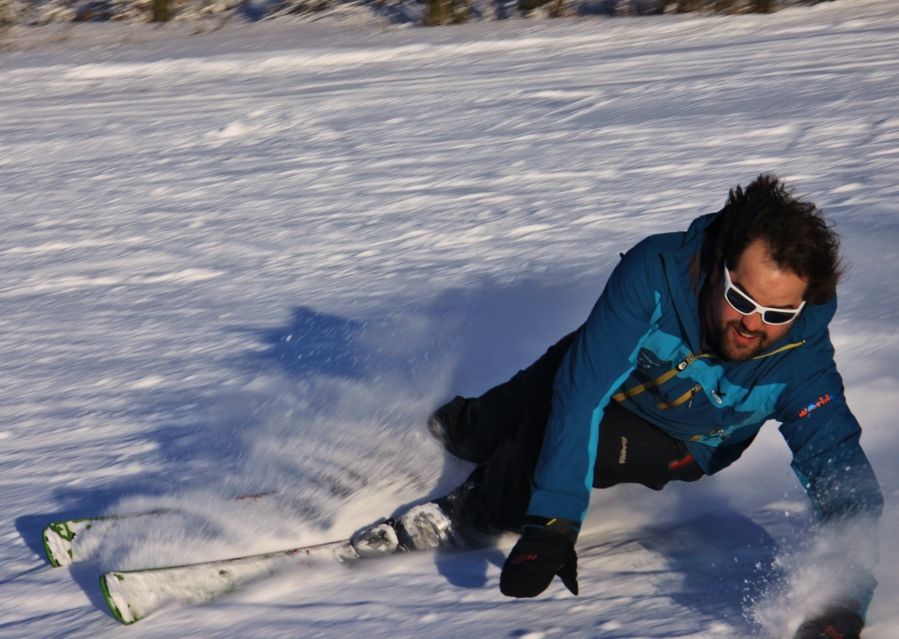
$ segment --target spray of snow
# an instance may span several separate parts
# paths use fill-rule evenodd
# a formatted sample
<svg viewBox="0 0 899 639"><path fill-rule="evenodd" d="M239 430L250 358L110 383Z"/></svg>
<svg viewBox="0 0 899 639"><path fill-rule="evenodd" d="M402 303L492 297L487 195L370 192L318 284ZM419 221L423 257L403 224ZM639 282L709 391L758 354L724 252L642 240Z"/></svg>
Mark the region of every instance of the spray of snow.
<svg viewBox="0 0 899 639"><path fill-rule="evenodd" d="M893 415L899 288L894 276L898 222L897 16L889 0L857 0L762 16L494 23L435 30L386 30L355 24L231 26L202 38L174 39L172 31L131 28L117 46L90 24L52 42L38 30L23 52L2 55L0 198L5 224L0 243L1 500L8 517L0 525L0 636L104 637L121 630L97 609L97 571L235 556L346 536L364 524L455 486L470 468L446 458L422 427L428 411L455 394L477 394L526 365L586 317L618 255L649 233L683 229L694 216L720 207L728 188L771 169L812 197L838 225L851 266L832 331L849 401L865 428L863 440L886 493L882 547L889 548L899 488ZM633 485L597 492L580 545L581 596L573 599L560 585L532 603L503 600L495 585L508 538L495 547L458 555L411 555L346 571L286 572L207 607L170 611L131 629L139 637L313 636L533 636L786 638L835 573L826 567L839 548L830 536L811 541L802 491L789 469L789 454L772 423L727 473L656 494ZM151 523L133 521L111 530L87 549L94 562L52 572L39 557L39 527L54 517L161 508L176 511ZM897 624L898 562L885 551L874 572L879 582L865 638L890 639Z"/></svg>

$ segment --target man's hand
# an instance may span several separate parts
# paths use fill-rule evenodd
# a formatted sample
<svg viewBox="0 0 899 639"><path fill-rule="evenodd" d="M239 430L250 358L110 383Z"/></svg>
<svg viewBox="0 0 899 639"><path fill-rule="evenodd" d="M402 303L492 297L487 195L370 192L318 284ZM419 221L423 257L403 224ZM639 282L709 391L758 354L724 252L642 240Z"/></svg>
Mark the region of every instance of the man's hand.
<svg viewBox="0 0 899 639"><path fill-rule="evenodd" d="M542 526L530 526L525 528L524 532L504 563L500 581L500 590L504 595L512 597L535 597L544 591L552 581L555 575L559 575L563 583L574 595L578 595L577 570L577 558L572 541L566 535Z"/></svg>
<svg viewBox="0 0 899 639"><path fill-rule="evenodd" d="M859 639L864 623L861 617L853 611L843 606L832 606L817 616L804 622L794 635L794 639Z"/></svg>

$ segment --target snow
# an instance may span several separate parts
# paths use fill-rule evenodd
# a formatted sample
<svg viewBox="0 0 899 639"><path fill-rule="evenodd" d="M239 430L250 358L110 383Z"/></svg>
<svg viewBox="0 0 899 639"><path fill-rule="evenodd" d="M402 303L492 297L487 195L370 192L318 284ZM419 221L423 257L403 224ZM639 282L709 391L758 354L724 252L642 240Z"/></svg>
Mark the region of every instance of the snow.
<svg viewBox="0 0 899 639"><path fill-rule="evenodd" d="M433 29L396 28L355 15L317 22L230 23L217 32L191 36L186 26L97 25L10 31L17 48L0 54L0 353L0 637L113 637L126 631L105 612L96 581L100 571L243 555L338 538L409 503L444 492L466 476L467 465L446 458L423 426L427 413L454 393L474 394L508 377L585 318L619 253L650 233L684 229L696 215L719 209L730 187L772 170L823 207L842 235L849 269L832 332L850 403L866 430L863 440L888 500L867 639L892 639L898 622L899 566L890 544L897 521L899 439L893 429L899 348L896 238L899 231L899 18L891 0L856 0L791 9L772 15L492 22ZM772 423L738 464L717 477L655 493L632 485L597 492L580 546L581 595L574 599L558 583L537 601L509 601L498 593L499 566L512 537L493 548L461 554L415 554L345 569L289 570L210 604L165 610L128 629L129 637L430 637L788 638L808 603L801 588L840 581L819 559L834 548L798 544L808 514L785 447ZM93 562L51 570L42 557L39 529L52 518L145 509L180 508L185 514L118 528L104 537ZM271 492L265 499L233 501L231 496ZM778 573L792 591L777 595Z"/></svg>

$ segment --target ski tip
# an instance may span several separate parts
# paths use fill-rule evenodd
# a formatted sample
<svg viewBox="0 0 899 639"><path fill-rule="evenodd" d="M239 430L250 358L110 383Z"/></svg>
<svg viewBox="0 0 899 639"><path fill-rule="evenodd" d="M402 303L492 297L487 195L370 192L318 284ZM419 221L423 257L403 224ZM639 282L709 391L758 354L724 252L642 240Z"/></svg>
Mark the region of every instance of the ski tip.
<svg viewBox="0 0 899 639"><path fill-rule="evenodd" d="M136 616L124 600L118 596L115 590L115 584L120 580L124 579L124 575L113 572L101 574L99 579L101 592L111 615L119 622L126 625L130 625L138 621L140 617Z"/></svg>
<svg viewBox="0 0 899 639"><path fill-rule="evenodd" d="M45 556L52 567L62 567L72 563L72 546L71 541L74 535L66 525L66 522L53 522L44 527L42 534L42 539Z"/></svg>

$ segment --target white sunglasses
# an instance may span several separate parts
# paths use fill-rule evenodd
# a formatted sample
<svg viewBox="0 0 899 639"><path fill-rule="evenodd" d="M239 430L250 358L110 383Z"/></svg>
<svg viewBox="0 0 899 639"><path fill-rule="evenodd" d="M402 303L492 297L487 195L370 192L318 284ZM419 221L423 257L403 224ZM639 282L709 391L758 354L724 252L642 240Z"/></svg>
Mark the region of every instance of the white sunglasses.
<svg viewBox="0 0 899 639"><path fill-rule="evenodd" d="M731 307L738 312L747 316L760 312L763 322L770 325L780 325L788 323L794 320L805 306L805 300L797 308L774 308L762 306L749 296L734 286L728 269L725 264L724 269L725 286L724 298Z"/></svg>

